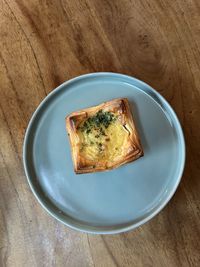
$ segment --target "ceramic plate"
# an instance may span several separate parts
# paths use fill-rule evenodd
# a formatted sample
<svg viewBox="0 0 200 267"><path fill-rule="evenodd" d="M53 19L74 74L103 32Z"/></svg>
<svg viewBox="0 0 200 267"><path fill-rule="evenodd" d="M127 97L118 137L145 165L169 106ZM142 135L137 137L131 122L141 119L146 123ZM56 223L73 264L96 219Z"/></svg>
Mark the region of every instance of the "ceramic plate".
<svg viewBox="0 0 200 267"><path fill-rule="evenodd" d="M117 233L133 229L154 217L167 203L174 193L181 179L185 160L185 147L183 135L180 124L173 110L162 96L145 83L129 76L111 73L93 73L80 76L64 83L48 95L39 106L33 115L28 126L25 137L23 152L24 167L29 184L34 194L42 206L54 217L65 224L75 229L91 233ZM136 124L144 150L144 157L111 171L78 175L74 173L70 151L70 147L65 127L65 118L70 112L93 106L112 99L125 97L129 99Z"/></svg>

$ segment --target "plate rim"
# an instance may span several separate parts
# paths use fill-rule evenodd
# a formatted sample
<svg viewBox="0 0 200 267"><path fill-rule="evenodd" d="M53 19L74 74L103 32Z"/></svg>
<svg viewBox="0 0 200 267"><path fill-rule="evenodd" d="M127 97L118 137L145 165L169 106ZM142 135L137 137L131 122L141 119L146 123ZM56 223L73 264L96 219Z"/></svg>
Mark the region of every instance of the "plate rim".
<svg viewBox="0 0 200 267"><path fill-rule="evenodd" d="M25 132L23 146L22 156L24 169L27 180L32 192L40 204L49 214L60 222L72 229L87 233L94 234L116 234L129 231L134 229L144 224L149 221L159 213L168 203L171 199L175 193L181 180L183 173L185 165L186 156L186 152L185 141L183 131L179 120L177 114L165 98L158 92L148 84L132 76L124 74L111 72L93 72L80 75L70 79L64 82L50 92L40 103L32 114ZM71 83L87 78L94 77L98 77L111 76L130 80L134 81L143 86L145 90L135 86L140 90L147 94L163 109L161 103L164 104L170 112L174 119L175 127L180 144L182 154L180 156L180 167L178 175L177 173L177 178L170 193L164 200L152 213L148 215L140 221L127 226L121 227L114 229L109 229L97 230L93 228L101 228L99 227L93 227L86 224L90 229L85 228L85 229L81 226L73 225L73 223L68 222L65 220L61 219L57 213L50 210L43 200L39 195L32 182L31 174L28 169L27 156L27 149L29 141L29 137L32 125L38 114L45 103L51 97L59 91L70 85ZM161 104L157 101L160 100Z"/></svg>

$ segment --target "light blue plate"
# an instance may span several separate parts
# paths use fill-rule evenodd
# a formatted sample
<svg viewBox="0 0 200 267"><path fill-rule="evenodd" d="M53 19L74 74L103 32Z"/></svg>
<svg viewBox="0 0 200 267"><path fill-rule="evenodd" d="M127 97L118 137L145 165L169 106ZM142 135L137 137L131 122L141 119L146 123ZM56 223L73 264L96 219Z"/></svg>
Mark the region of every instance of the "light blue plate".
<svg viewBox="0 0 200 267"><path fill-rule="evenodd" d="M183 135L179 122L173 110L163 97L146 84L134 78L125 75L110 73L92 73L75 78L62 84L44 99L33 115L26 132L23 151L24 168L32 191L42 206L53 216L60 221L74 229L80 230L85 232L107 234L123 232L137 227L154 217L167 203L173 195L181 179L185 161L185 147ZM76 175L73 170L73 165L70 152L70 148L65 126L65 116L73 111L93 106L118 97L125 97L129 99L144 150L144 157L111 171L97 173Z"/></svg>

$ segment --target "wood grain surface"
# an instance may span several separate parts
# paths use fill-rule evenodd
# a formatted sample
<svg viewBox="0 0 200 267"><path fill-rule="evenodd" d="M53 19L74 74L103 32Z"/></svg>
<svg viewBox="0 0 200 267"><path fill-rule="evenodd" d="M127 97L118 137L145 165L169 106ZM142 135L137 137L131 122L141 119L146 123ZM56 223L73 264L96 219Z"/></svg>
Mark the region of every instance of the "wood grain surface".
<svg viewBox="0 0 200 267"><path fill-rule="evenodd" d="M57 0L0 0L0 266L17 267L37 267L65 266L69 267L106 266L156 266L161 267L186 266L200 266L200 0ZM30 190L25 177L22 164L22 148L24 133L32 113L44 97L57 86L66 80L81 74L95 71L111 71L132 75L150 84L168 100L177 113L183 126L187 148L187 160L183 179L174 197L162 212L148 223L134 231L119 235L99 236L83 234L69 229L48 215L37 202Z"/></svg>

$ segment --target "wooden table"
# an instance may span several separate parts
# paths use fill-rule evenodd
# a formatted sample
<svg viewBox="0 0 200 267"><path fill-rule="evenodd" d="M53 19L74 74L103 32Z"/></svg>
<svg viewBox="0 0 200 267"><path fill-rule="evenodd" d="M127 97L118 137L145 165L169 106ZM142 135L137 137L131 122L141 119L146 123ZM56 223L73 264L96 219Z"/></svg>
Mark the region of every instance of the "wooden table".
<svg viewBox="0 0 200 267"><path fill-rule="evenodd" d="M40 267L63 266L72 267L97 266L152 266L165 267L200 266L200 2L196 0L64 0L57 1L38 0L0 0L0 161L0 266L27 267L36 266ZM33 111L45 96L64 81L81 74L95 71L108 71L125 73L143 80L155 88L169 101L177 113L183 126L187 148L187 163L182 181L174 197L163 211L147 224L129 233L106 236L96 236L79 233L69 229L48 215L37 202L30 190L25 177L22 165L22 148L24 133Z"/></svg>

